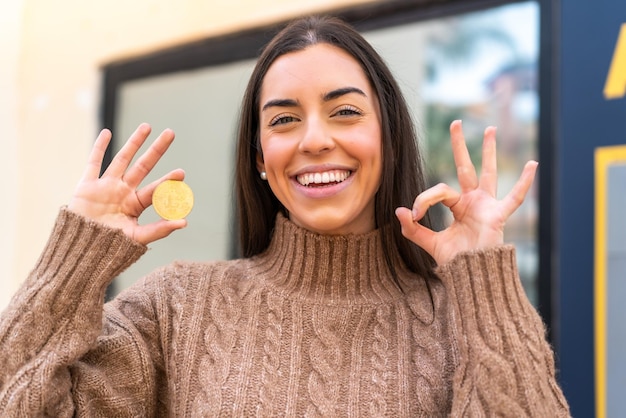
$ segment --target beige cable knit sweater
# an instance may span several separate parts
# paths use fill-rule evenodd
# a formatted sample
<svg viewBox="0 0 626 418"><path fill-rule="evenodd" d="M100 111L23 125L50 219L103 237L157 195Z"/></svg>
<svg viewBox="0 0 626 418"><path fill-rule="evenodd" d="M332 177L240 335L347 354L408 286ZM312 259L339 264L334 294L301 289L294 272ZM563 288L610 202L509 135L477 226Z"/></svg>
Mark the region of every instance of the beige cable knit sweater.
<svg viewBox="0 0 626 418"><path fill-rule="evenodd" d="M397 289L383 260L378 231L360 236L327 237L305 231L279 216L270 248L262 255L249 259L206 263L180 262L152 273L103 308L103 297L108 283L147 250L121 234L62 209L42 257L0 320L0 416L111 417L177 416L411 417L468 416L555 417L569 415L568 406L555 380L552 352L545 340L542 322L528 301L517 277L513 247L506 246L461 255L438 269L439 280L425 281L408 272L399 272L404 294Z"/></svg>

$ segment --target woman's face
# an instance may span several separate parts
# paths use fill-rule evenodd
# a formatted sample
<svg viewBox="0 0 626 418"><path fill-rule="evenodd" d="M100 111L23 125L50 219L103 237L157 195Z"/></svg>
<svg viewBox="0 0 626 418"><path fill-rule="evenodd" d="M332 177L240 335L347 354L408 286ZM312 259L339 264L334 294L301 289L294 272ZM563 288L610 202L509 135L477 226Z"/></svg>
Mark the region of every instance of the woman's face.
<svg viewBox="0 0 626 418"><path fill-rule="evenodd" d="M286 54L278 58L270 67L264 78L260 96L260 138L263 155L258 157L258 170L266 172L270 187L275 195L288 211L290 220L296 224L312 231L327 234L365 233L375 229L374 208L374 197L379 187L382 167L380 112L378 101L365 74L356 60L343 50L328 44L318 44L301 51Z"/></svg>

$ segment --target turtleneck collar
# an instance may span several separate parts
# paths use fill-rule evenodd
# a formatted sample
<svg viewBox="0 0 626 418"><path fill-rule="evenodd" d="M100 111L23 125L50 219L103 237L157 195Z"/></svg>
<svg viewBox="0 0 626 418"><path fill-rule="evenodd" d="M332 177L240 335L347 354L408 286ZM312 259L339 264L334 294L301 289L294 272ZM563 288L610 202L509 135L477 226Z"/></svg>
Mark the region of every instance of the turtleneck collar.
<svg viewBox="0 0 626 418"><path fill-rule="evenodd" d="M404 296L393 279L384 258L379 230L360 235L324 235L312 232L297 226L280 214L277 217L270 247L258 258L268 284L278 291L291 297L306 299L315 303L353 303L374 304L397 300ZM400 272L403 285L408 281L415 280L416 276L403 270Z"/></svg>

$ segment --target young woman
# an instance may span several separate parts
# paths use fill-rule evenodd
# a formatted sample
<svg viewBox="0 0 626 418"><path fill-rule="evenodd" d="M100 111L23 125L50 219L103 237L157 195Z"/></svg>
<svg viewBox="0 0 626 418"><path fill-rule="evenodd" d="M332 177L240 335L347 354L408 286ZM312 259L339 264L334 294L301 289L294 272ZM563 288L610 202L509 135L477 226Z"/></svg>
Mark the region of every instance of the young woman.
<svg viewBox="0 0 626 418"><path fill-rule="evenodd" d="M495 128L486 128L480 176L470 161L459 121L450 124L460 192L444 184L425 189L415 138L405 102L387 67L360 35L342 22L326 18L305 18L288 25L264 50L252 75L243 103L237 162L237 191L243 259L202 263L179 262L155 271L103 307L104 291L112 279L146 252L146 245L187 225L185 220L139 225L138 218L150 204L155 186L165 179L184 179L184 171L174 170L148 186L137 188L174 139L174 133L166 129L134 164L129 164L151 130L144 124L136 130L100 178L99 171L110 134L106 129L97 138L85 172L69 205L61 210L50 239L37 265L2 316L0 327L0 412L12 416L388 416L568 416L568 407L554 376L553 354L544 337L543 323L525 296L517 272L513 247L503 244L503 224L522 201L533 180L537 164L529 161L516 185L503 200L496 200ZM454 214L454 222L440 233L431 230L425 216L428 208L441 202Z"/></svg>

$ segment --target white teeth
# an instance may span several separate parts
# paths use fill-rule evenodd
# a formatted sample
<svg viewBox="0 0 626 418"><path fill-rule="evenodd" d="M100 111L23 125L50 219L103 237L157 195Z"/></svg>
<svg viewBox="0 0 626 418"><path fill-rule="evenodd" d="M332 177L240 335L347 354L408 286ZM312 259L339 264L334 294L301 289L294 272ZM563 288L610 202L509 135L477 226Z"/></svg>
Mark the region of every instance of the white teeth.
<svg viewBox="0 0 626 418"><path fill-rule="evenodd" d="M341 170L334 170L321 173L307 173L297 176L297 181L302 185L307 186L310 184L325 184L333 182L342 182L347 179L350 175L351 171Z"/></svg>

